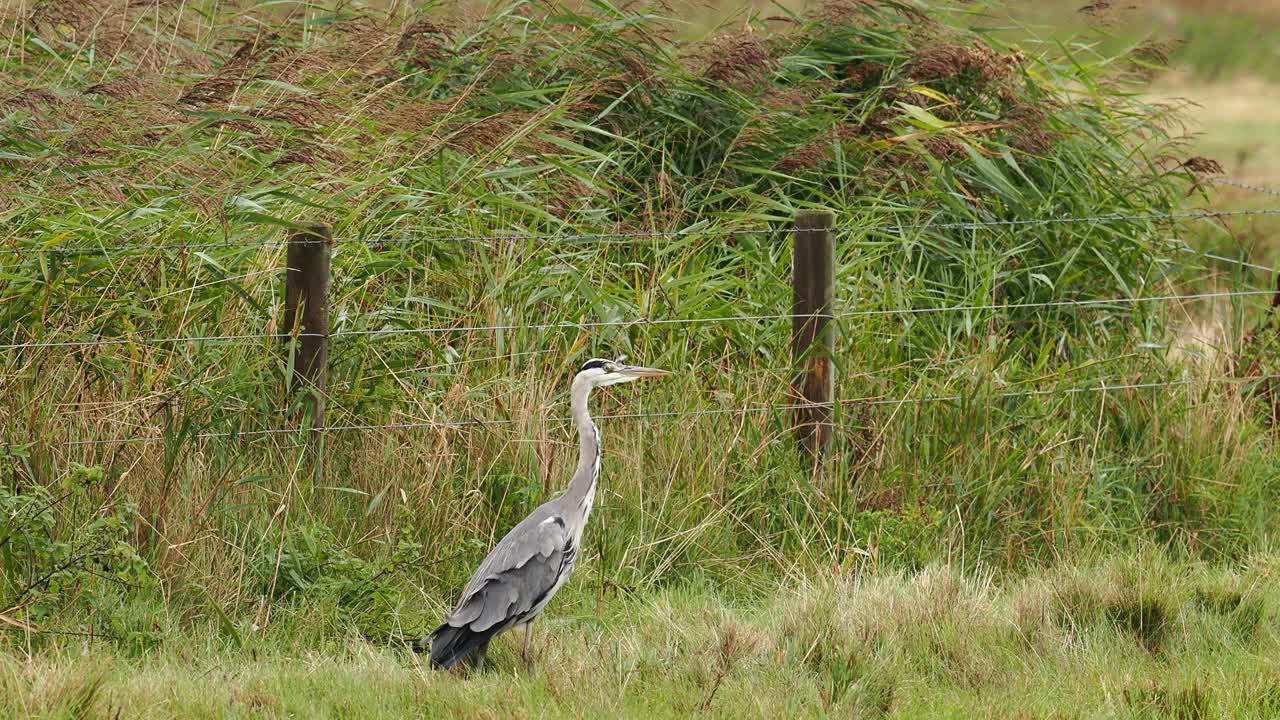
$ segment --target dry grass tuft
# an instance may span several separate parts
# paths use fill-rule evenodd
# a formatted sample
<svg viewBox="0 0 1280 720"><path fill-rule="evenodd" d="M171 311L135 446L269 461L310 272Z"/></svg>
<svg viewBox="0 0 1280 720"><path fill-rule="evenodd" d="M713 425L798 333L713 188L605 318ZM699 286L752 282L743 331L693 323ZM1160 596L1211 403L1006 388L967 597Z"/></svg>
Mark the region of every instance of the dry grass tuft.
<svg viewBox="0 0 1280 720"><path fill-rule="evenodd" d="M218 72L192 85L178 100L179 105L196 108L204 108L227 105L240 88L253 80L262 78L285 79L285 72L294 53L279 45L280 35L270 34L263 36L255 36L245 41L235 53L226 60Z"/></svg>
<svg viewBox="0 0 1280 720"><path fill-rule="evenodd" d="M393 132L417 133L425 129L437 127L444 123L463 106L466 97L455 97L426 101L397 95L392 97L371 113L374 122Z"/></svg>
<svg viewBox="0 0 1280 720"><path fill-rule="evenodd" d="M258 119L287 123L298 128L318 128L337 112L338 108L316 96L288 95L250 109L245 114Z"/></svg>
<svg viewBox="0 0 1280 720"><path fill-rule="evenodd" d="M433 63L446 57L448 53L446 45L449 39L449 33L443 26L429 19L421 19L407 26L401 34L395 49L396 54L410 65L420 67L428 67Z"/></svg>
<svg viewBox="0 0 1280 720"><path fill-rule="evenodd" d="M806 14L819 21L833 25L877 28L881 22L868 11L881 6L889 5L881 0L824 0ZM917 28L934 24L934 20L921 10L904 3L893 5L894 10L911 19Z"/></svg>
<svg viewBox="0 0 1280 720"><path fill-rule="evenodd" d="M1219 175L1225 172L1221 163L1213 159L1201 156L1195 156L1185 160L1181 163L1180 167L1196 175L1204 176L1209 175Z"/></svg>
<svg viewBox="0 0 1280 720"><path fill-rule="evenodd" d="M146 84L141 78L130 75L126 75L95 83L84 90L85 94L95 94L118 100L127 99L140 93L146 88Z"/></svg>
<svg viewBox="0 0 1280 720"><path fill-rule="evenodd" d="M36 110L48 106L60 106L65 102L63 98L53 91L46 88L29 88L20 90L6 99L4 105L11 108L20 108L28 110Z"/></svg>
<svg viewBox="0 0 1280 720"><path fill-rule="evenodd" d="M1151 40L1140 45L1130 52L1128 59L1134 76L1137 80L1148 82L1155 78L1158 74L1168 69L1170 64L1170 56L1177 48L1186 43L1181 40Z"/></svg>
<svg viewBox="0 0 1280 720"><path fill-rule="evenodd" d="M304 140L295 140L285 144L283 154L273 163L273 167L281 167L289 165L305 165L309 166L330 165L339 165L346 161L346 156L343 152L331 145L316 141Z"/></svg>
<svg viewBox="0 0 1280 720"><path fill-rule="evenodd" d="M1153 41L1140 44L1132 53L1132 57L1138 60L1154 64L1163 67L1169 64L1170 55L1182 42L1175 40Z"/></svg>
<svg viewBox="0 0 1280 720"><path fill-rule="evenodd" d="M887 67L881 63L873 61L860 61L847 65L844 69L844 76L854 89L865 90L880 84L887 71Z"/></svg>
<svg viewBox="0 0 1280 720"><path fill-rule="evenodd" d="M927 152L935 158L944 162L953 161L966 156L966 152L963 143L952 137L942 134L934 134L921 139L921 144Z"/></svg>
<svg viewBox="0 0 1280 720"><path fill-rule="evenodd" d="M535 155L554 152L556 145L532 135L539 129L539 115L532 113L509 111L501 114L496 114L464 125L454 130L445 140L445 144L452 148L477 156L488 154L511 142L514 152Z"/></svg>
<svg viewBox="0 0 1280 720"><path fill-rule="evenodd" d="M772 86L758 99L761 106L770 110L785 111L799 111L822 96L832 91L835 87L835 83L823 80L804 85L791 86L787 87L779 86Z"/></svg>
<svg viewBox="0 0 1280 720"><path fill-rule="evenodd" d="M46 0L48 1L36 4L29 18L30 23L38 29L54 28L62 26L81 33L86 33L101 23L112 4L112 0Z"/></svg>
<svg viewBox="0 0 1280 720"><path fill-rule="evenodd" d="M769 75L777 66L777 61L772 57L767 39L755 34L721 36L712 40L695 53L702 67L701 74L708 80L728 86L744 92L754 90L765 83Z"/></svg>
<svg viewBox="0 0 1280 720"><path fill-rule="evenodd" d="M840 581L820 592L809 591L806 597L783 613L782 639L791 638L790 645L813 669L830 675L833 685L844 688L833 693L831 701L836 703L851 687L862 687L889 704L894 691L875 682L885 666L895 663L894 648L914 648L931 658L929 672L965 687L981 687L991 684L1008 672L999 659L982 648L1006 634L1009 624L996 605L989 580L964 577L951 566L933 566L912 575L892 575Z"/></svg>
<svg viewBox="0 0 1280 720"><path fill-rule="evenodd" d="M1149 577L1154 571L1140 564L1124 564L1091 571L1059 571L1029 582L1023 590L1015 595L1012 608L1013 625L1022 640L1042 652L1062 653L1080 649L1092 637L1101 631L1116 632L1132 641L1149 655L1158 656L1166 653L1179 622L1179 615L1184 599L1179 587L1172 592L1165 585L1171 578Z"/></svg>
<svg viewBox="0 0 1280 720"><path fill-rule="evenodd" d="M1047 128L1047 117L1046 108L1007 98L1008 106L1002 119L1006 123L1008 142L1011 147L1032 155L1039 155L1048 152L1053 146L1054 136Z"/></svg>
<svg viewBox="0 0 1280 720"><path fill-rule="evenodd" d="M717 694L726 680L744 660L758 653L762 641L758 633L744 625L734 621L724 621L715 628L714 656L711 663L711 677L701 681L705 693L700 707L704 712L711 707Z"/></svg>
<svg viewBox="0 0 1280 720"><path fill-rule="evenodd" d="M835 156L831 138L821 138L805 145L793 149L781 158L775 166L778 171L787 174L798 174L810 169L816 168L829 161Z"/></svg>
<svg viewBox="0 0 1280 720"><path fill-rule="evenodd" d="M1214 706L1212 691L1195 680L1185 684L1173 679L1161 681L1151 680L1124 688L1122 694L1124 705L1138 717L1171 718L1175 720L1207 720L1217 715L1210 709Z"/></svg>
<svg viewBox="0 0 1280 720"><path fill-rule="evenodd" d="M842 26L861 23L869 27L875 27L876 23L874 19L867 16L866 9L874 4L871 0L825 0L813 12L813 17L823 21Z"/></svg>
<svg viewBox="0 0 1280 720"><path fill-rule="evenodd" d="M905 75L920 82L949 81L964 79L971 81L975 88L1009 77L1009 60L1000 57L989 48L981 45L970 46L944 43L918 51L905 67Z"/></svg>
<svg viewBox="0 0 1280 720"><path fill-rule="evenodd" d="M141 2L134 0L49 0L36 5L27 21L46 40L67 41L86 48L92 47L96 55L113 63L122 59L142 73L157 72L170 64L199 69L207 67L206 56L195 47L195 34L189 12L184 12L184 3L156 0Z"/></svg>

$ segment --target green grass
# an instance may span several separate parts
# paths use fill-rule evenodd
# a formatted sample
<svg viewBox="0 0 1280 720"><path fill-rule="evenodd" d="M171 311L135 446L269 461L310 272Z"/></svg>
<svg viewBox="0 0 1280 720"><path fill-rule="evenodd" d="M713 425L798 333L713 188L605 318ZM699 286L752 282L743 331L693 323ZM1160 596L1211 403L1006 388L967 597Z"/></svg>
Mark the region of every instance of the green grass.
<svg viewBox="0 0 1280 720"><path fill-rule="evenodd" d="M8 17L0 73L0 326L4 345L116 338L120 345L10 348L0 358L0 687L15 716L263 714L438 714L449 706L494 717L478 697L532 714L687 714L693 711L873 715L887 697L892 712L973 714L993 701L1029 715L1251 713L1274 639L1263 629L1220 647L1211 640L1244 620L1214 609L1256 585L1260 618L1273 612L1269 561L1280 466L1266 398L1229 370L1265 300L1032 307L1034 303L1158 295L1249 283L1183 248L1237 249L1227 232L1148 219L974 230L935 224L1179 210L1192 203L1173 112L1142 98L1144 65L1087 46L1011 48L947 8L846 4L816 16L754 17L702 37L651 8L508 6L478 17L440 7L382 9L321 3L49 4ZM398 648L436 623L494 539L566 482L575 453L564 401L570 371L587 356L620 354L677 372L670 380L600 394L599 414L766 409L791 402L787 320L711 321L718 317L786 314L790 306L788 225L794 212L819 205L838 212L838 308L843 312L1005 305L962 312L856 314L839 319L837 445L818 473L796 459L784 410L602 421L607 459L579 573L548 615L539 672L526 676L502 649L496 673L469 681L429 675ZM334 330L329 371L331 424L419 423L417 427L330 435L325 476L314 479L304 434L202 439L201 434L305 428L305 402L280 341L146 343L147 338L275 333L282 325L283 235L298 222L334 225ZM458 241L452 236L654 231L640 242ZM1035 621L1019 613L1054 593L1077 593L1082 606ZM639 318L704 320L683 325L538 327ZM1217 346L1189 349L1187 328L1208 328ZM1091 562L1148 554L1150 565Z"/></svg>
<svg viewBox="0 0 1280 720"><path fill-rule="evenodd" d="M94 644L48 652L26 661L0 655L0 689L7 700L2 717L392 717L821 717L900 718L970 717L1267 718L1280 711L1280 681L1274 661L1280 646L1275 624L1279 591L1274 557L1261 554L1232 569L1174 563L1158 553L1142 553L1141 559L1052 568L1006 584L939 566L908 574L818 575L796 580L753 603L694 583L601 601L591 593L571 589L537 630L534 669L522 666L515 640L497 643L488 672L433 674L404 651L345 635L314 645L292 632L288 619L262 637L245 637L243 647L204 637L177 639L164 650L135 659L113 656Z"/></svg>

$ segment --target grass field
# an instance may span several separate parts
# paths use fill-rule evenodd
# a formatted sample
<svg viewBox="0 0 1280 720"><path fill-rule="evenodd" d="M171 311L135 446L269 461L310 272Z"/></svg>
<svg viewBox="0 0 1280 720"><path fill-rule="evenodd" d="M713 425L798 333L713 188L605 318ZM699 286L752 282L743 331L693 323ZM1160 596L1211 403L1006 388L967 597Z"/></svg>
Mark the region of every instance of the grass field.
<svg viewBox="0 0 1280 720"><path fill-rule="evenodd" d="M247 639L244 646L189 640L133 660L69 646L28 659L0 658L0 687L10 699L5 717L386 717L834 717L875 718L998 717L1269 718L1280 712L1280 687L1277 683L1277 566L1270 556L1251 557L1232 572L1168 562L1156 553L1135 559L1045 570L1008 584L935 566L918 573L793 578L785 588L752 602L704 588L668 589L599 602L575 592L540 629L534 670L523 667L513 641L493 652L494 671L468 679L428 671L404 651L337 636L316 644L281 627L269 638Z"/></svg>
<svg viewBox="0 0 1280 720"><path fill-rule="evenodd" d="M1166 73L1143 42L1224 13L1183 2L1108 20L1058 8L1030 17L995 6L844 2L737 8L499 5L62 1L6 4L0 97L0 717L1145 717L1270 717L1280 711L1275 538L1280 479L1271 374L1280 374L1265 295L1154 301L1159 296L1271 287L1271 274L1200 256L1203 250L1270 264L1280 253L1275 216L1178 223L1161 216L1201 207L1265 209L1275 198L1210 186L1182 160L1204 154L1251 183L1279 178L1273 67L1250 52L1272 6L1242 3L1217 35L1171 50ZM567 481L575 453L564 402L570 373L586 357L624 354L677 375L599 394L597 413L659 417L605 419L603 482L577 574L538 624L535 668L521 667L514 637L496 644L489 673L432 674L403 645L435 624L492 541ZM790 218L819 205L838 214L837 444L820 470L798 461L788 433ZM329 433L325 474L312 474L306 387L297 388L281 331L285 233L314 220L333 225L333 340L327 394L330 424L397 426ZM639 232L638 239L542 236Z"/></svg>

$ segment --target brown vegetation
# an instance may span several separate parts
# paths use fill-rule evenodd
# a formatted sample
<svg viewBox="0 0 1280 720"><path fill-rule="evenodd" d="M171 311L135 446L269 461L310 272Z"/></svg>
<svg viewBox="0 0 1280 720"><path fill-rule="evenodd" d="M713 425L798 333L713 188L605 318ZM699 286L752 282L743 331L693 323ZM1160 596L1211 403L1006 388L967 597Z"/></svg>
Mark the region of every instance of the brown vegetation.
<svg viewBox="0 0 1280 720"><path fill-rule="evenodd" d="M429 19L421 19L407 26L401 34L395 49L396 54L411 66L428 67L434 62L446 56L446 44L450 35L443 26Z"/></svg>
<svg viewBox="0 0 1280 720"><path fill-rule="evenodd" d="M989 48L982 46L968 46L944 43L930 46L918 51L907 64L905 71L907 76L922 82L955 80L964 77L982 85L1006 78L1009 72L1008 63Z"/></svg>
<svg viewBox="0 0 1280 720"><path fill-rule="evenodd" d="M750 91L764 84L770 72L776 67L777 63L771 54L767 39L754 34L720 36L710 41L696 53L702 66L702 75L711 81L724 84L742 91Z"/></svg>

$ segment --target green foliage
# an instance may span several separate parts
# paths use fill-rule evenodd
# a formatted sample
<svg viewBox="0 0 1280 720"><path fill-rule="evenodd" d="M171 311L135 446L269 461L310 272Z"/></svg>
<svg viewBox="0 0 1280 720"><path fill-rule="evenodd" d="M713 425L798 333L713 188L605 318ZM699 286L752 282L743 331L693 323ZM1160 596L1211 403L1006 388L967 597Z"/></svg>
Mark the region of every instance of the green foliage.
<svg viewBox="0 0 1280 720"><path fill-rule="evenodd" d="M341 622L350 622L365 636L386 639L399 630L398 616L403 604L401 584L422 559L422 545L403 536L382 540L378 560L374 561L360 557L348 546L339 542L330 528L316 524L289 528L270 537L250 560L250 571L257 593L272 603L291 603L307 610L322 608L335 613ZM399 520L407 525L408 518L401 516Z"/></svg>
<svg viewBox="0 0 1280 720"><path fill-rule="evenodd" d="M145 641L146 628L121 626L116 612L122 603L143 601L156 587L156 577L134 541L141 519L132 503L105 492L102 468L74 464L53 488L18 481L17 473L7 472L0 486L0 595L0 605L20 611L19 617L39 628L68 614L90 613L99 631L132 642ZM18 456L9 449L10 458Z"/></svg>
<svg viewBox="0 0 1280 720"><path fill-rule="evenodd" d="M919 569L935 559L936 555L930 548L938 539L943 524L940 511L916 506L893 512L881 510L854 513L849 519L849 525L854 537L865 538L864 543L878 558L882 558L889 566Z"/></svg>

